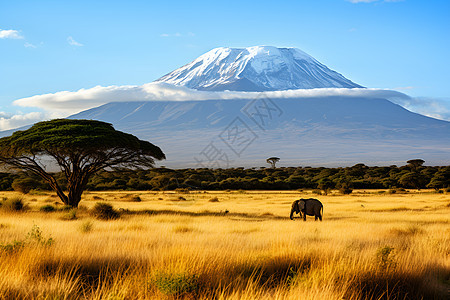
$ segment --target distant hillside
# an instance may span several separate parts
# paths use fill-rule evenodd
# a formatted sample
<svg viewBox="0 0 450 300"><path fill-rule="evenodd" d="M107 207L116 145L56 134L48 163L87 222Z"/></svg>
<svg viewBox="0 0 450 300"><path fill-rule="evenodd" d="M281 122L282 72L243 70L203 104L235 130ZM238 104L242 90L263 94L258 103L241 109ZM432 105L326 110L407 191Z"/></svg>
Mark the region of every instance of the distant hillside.
<svg viewBox="0 0 450 300"><path fill-rule="evenodd" d="M385 165L401 163L410 158L419 157L434 165L446 165L450 156L450 122L438 120L413 113L385 99L373 98L343 97L336 96L292 99L237 99L230 100L125 102L111 103L73 115L71 118L95 119L113 123L117 129L132 133L143 139L147 139L161 147L167 155L167 160L163 164L172 167L193 167L200 166L199 161L214 163L206 158L204 153L211 144L227 156L227 161L221 161L221 167L236 166L264 166L266 157L277 156L281 158L281 164L287 166L309 165L322 166L346 166L360 163ZM228 135L233 133L233 129L246 131L240 140Z"/></svg>

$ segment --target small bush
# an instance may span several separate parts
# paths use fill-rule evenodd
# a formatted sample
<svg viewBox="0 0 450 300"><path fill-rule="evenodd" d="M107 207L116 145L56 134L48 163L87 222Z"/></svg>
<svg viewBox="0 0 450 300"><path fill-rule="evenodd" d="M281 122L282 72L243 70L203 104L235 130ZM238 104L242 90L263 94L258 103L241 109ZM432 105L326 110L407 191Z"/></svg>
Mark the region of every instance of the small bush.
<svg viewBox="0 0 450 300"><path fill-rule="evenodd" d="M22 198L20 197L12 197L14 198L10 198L3 201L2 206L3 209L9 211L21 211L25 209L25 206Z"/></svg>
<svg viewBox="0 0 450 300"><path fill-rule="evenodd" d="M143 200L139 197L141 196L135 195L127 195L127 200L131 202L140 202Z"/></svg>
<svg viewBox="0 0 450 300"><path fill-rule="evenodd" d="M61 218L61 219L69 221L74 220L78 219L77 218L77 210L73 208L72 208L64 214Z"/></svg>
<svg viewBox="0 0 450 300"><path fill-rule="evenodd" d="M219 202L219 201L218 197L214 197L210 199L209 202Z"/></svg>
<svg viewBox="0 0 450 300"><path fill-rule="evenodd" d="M45 205L39 208L41 209L38 209L42 212L53 212L57 209L54 206L50 205Z"/></svg>
<svg viewBox="0 0 450 300"><path fill-rule="evenodd" d="M88 221L83 222L80 226L80 231L84 233L88 233L88 232L92 231L93 227L93 222L88 220Z"/></svg>
<svg viewBox="0 0 450 300"><path fill-rule="evenodd" d="M190 194L188 193L190 193L190 189L188 188L177 188L174 190L178 193Z"/></svg>
<svg viewBox="0 0 450 300"><path fill-rule="evenodd" d="M393 194L397 193L397 190L393 189L389 189L388 192L389 194Z"/></svg>
<svg viewBox="0 0 450 300"><path fill-rule="evenodd" d="M313 191L312 189L312 193L318 195L322 195L322 191L318 189L314 189Z"/></svg>
<svg viewBox="0 0 450 300"><path fill-rule="evenodd" d="M139 197L141 196L135 195L137 196L133 196L131 199L132 202L140 202L143 200Z"/></svg>
<svg viewBox="0 0 450 300"><path fill-rule="evenodd" d="M45 246L51 246L54 242L55 241L51 238L47 238L49 239L44 238L42 231L37 225L33 225L32 229L28 233L26 239L26 241L30 242L34 242L37 244Z"/></svg>
<svg viewBox="0 0 450 300"><path fill-rule="evenodd" d="M0 244L0 250L1 252L5 252L9 254L12 253L17 252L23 249L25 244L23 241L16 241L15 239L15 241L5 244Z"/></svg>
<svg viewBox="0 0 450 300"><path fill-rule="evenodd" d="M29 195L47 195L48 192L37 189L33 189L29 191Z"/></svg>
<svg viewBox="0 0 450 300"><path fill-rule="evenodd" d="M65 211L67 212L72 210L74 208L70 205L64 205L58 209L61 211ZM60 202L55 202L58 203Z"/></svg>
<svg viewBox="0 0 450 300"><path fill-rule="evenodd" d="M119 213L112 207L112 205L105 203L103 203L97 202L92 211L93 216L97 218L97 219L108 220L116 219L120 217Z"/></svg>
<svg viewBox="0 0 450 300"><path fill-rule="evenodd" d="M199 288L199 276L186 273L170 273L160 272L154 275L153 283L158 289L158 290L164 294L177 297L191 293L196 293Z"/></svg>
<svg viewBox="0 0 450 300"><path fill-rule="evenodd" d="M14 190L22 193L25 194L29 193L32 189L36 188L36 187L39 183L35 180L31 178L17 178L12 182L11 186Z"/></svg>
<svg viewBox="0 0 450 300"><path fill-rule="evenodd" d="M394 248L389 246L385 246L383 247L378 249L376 254L378 266L381 268L379 269L385 270L395 268L396 264L395 260L394 259L394 251L393 253Z"/></svg>
<svg viewBox="0 0 450 300"><path fill-rule="evenodd" d="M341 193L345 195L351 194L353 190L354 189L348 188L341 188L339 189L340 193Z"/></svg>

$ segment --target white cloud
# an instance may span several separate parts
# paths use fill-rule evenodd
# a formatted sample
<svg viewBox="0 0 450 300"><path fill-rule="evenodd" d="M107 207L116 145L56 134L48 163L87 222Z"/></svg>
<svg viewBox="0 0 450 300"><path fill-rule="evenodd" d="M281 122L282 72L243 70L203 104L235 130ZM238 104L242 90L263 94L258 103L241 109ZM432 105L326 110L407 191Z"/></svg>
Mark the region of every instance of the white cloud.
<svg viewBox="0 0 450 300"><path fill-rule="evenodd" d="M25 42L24 47L29 48L37 48L37 46L28 42Z"/></svg>
<svg viewBox="0 0 450 300"><path fill-rule="evenodd" d="M1 30L0 28L0 39L21 39L25 38L18 32L20 31L14 30Z"/></svg>
<svg viewBox="0 0 450 300"><path fill-rule="evenodd" d="M46 113L41 112L21 113L13 114L4 112L0 112L0 130L6 130L16 128L27 125L32 124L36 122L52 118L52 116Z"/></svg>
<svg viewBox="0 0 450 300"><path fill-rule="evenodd" d="M392 101L411 111L431 117L444 120L450 121L450 99L439 98L421 97L417 97L413 98L409 97L407 98L397 99L396 101Z"/></svg>
<svg viewBox="0 0 450 300"><path fill-rule="evenodd" d="M72 36L70 36L67 38L67 42L71 45L73 46L77 46L79 47L84 46L84 45L74 40Z"/></svg>
<svg viewBox="0 0 450 300"><path fill-rule="evenodd" d="M196 100L253 98L258 97L261 93L253 92L247 92L227 91L221 92L199 91L160 82L155 82L137 86L98 86L88 89L82 89L73 92L67 91L33 96L16 100L13 104L25 107L38 107L48 111L70 114L111 102L138 101L177 101ZM273 98L289 98L310 97L333 96L374 97L393 98L409 98L408 96L399 92L389 90L373 89L349 89L326 88L322 89L275 91L265 92L265 96Z"/></svg>
<svg viewBox="0 0 450 300"><path fill-rule="evenodd" d="M257 92L247 92L227 91L221 92L199 91L160 82L156 82L137 86L133 85L123 86L98 86L88 89L81 89L77 91L64 91L18 99L13 104L24 107L36 107L48 112L40 117L64 117L111 102L156 101L179 101L221 99L225 100L234 99L250 99L259 97L261 94ZM306 89L264 92L264 95L269 98L305 98L331 96L340 96L374 98L382 98L387 99L412 111L429 116L450 121L450 100L431 98L413 98L403 93L391 90L358 88L351 89L337 88L325 88L321 89ZM29 124L39 120L39 115L31 113L26 115L20 115L13 117L4 117L0 129L16 125ZM36 119L25 120L25 116Z"/></svg>

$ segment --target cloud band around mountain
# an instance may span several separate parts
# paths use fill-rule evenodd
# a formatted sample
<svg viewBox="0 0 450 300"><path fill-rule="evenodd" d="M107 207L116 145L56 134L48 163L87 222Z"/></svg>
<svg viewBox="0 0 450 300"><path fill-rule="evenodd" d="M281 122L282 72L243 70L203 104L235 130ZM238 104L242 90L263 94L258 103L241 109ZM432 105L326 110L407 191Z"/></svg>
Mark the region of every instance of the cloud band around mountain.
<svg viewBox="0 0 450 300"><path fill-rule="evenodd" d="M67 91L33 96L16 100L13 104L24 107L36 107L48 112L47 115L64 117L111 102L152 101L177 101L223 99L250 99L259 97L261 93L257 92L241 92L233 91L213 92L193 90L189 88L158 82L136 86L132 85L122 86L98 86L88 89L81 89L77 91ZM412 98L405 94L391 90L363 88L322 88L318 89L305 89L263 92L267 98L303 98L333 96L343 96L373 98L385 98L410 110L432 117L450 120L450 102L443 99L419 98Z"/></svg>
<svg viewBox="0 0 450 300"><path fill-rule="evenodd" d="M142 101L178 101L199 100L222 99L249 99L258 97L260 92L243 92L233 91L213 92L193 90L185 87L177 86L165 83L149 83L141 86L98 86L88 89L82 89L73 92L67 91L33 96L16 100L13 104L24 107L38 107L48 111L71 114L111 102ZM272 98L301 98L308 97L341 96L390 98L410 98L406 95L392 90L358 88L351 89L339 88L322 88L320 89L305 89L278 91L272 91L264 92L265 96Z"/></svg>

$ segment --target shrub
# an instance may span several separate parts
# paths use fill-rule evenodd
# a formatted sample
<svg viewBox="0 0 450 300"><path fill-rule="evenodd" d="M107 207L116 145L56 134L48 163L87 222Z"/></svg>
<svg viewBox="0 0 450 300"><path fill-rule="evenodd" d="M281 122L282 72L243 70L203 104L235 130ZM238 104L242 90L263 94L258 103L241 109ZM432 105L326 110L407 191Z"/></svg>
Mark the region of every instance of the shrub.
<svg viewBox="0 0 450 300"><path fill-rule="evenodd" d="M25 240L25 241L30 242L34 242L37 244L45 246L51 246L54 242L55 241L51 238L47 238L49 239L44 238L42 231L37 225L33 225L32 229L29 231Z"/></svg>
<svg viewBox="0 0 450 300"><path fill-rule="evenodd" d="M178 193L182 193L186 194L190 193L190 189L188 188L177 188L174 190Z"/></svg>
<svg viewBox="0 0 450 300"><path fill-rule="evenodd" d="M12 242L5 244L0 244L0 251L5 252L9 254L20 251L26 246L35 245L46 246L50 246L54 244L53 238L45 238L41 230L37 225L33 225L32 229L28 233L24 239L20 240L15 240Z"/></svg>
<svg viewBox="0 0 450 300"><path fill-rule="evenodd" d="M84 233L86 233L92 231L93 226L93 222L92 222L88 220L88 221L83 222L80 226L80 231Z"/></svg>
<svg viewBox="0 0 450 300"><path fill-rule="evenodd" d="M339 189L339 190L342 194L347 195L352 193L353 189L346 187L342 188Z"/></svg>
<svg viewBox="0 0 450 300"><path fill-rule="evenodd" d="M58 209L61 211L67 211L67 212L72 210L74 208L70 205L64 205ZM56 202L54 203L58 203L60 202Z"/></svg>
<svg viewBox="0 0 450 300"><path fill-rule="evenodd" d="M23 241L16 241L15 239L15 241L5 244L0 244L0 251L8 253L13 253L19 251L23 249L25 244Z"/></svg>
<svg viewBox="0 0 450 300"><path fill-rule="evenodd" d="M189 293L193 293L197 292L199 288L199 284L198 275L193 275L186 273L172 273L160 272L155 274L153 281L153 284L157 287L159 291L166 295L178 297Z"/></svg>
<svg viewBox="0 0 450 300"><path fill-rule="evenodd" d="M12 183L12 185L11 185L14 190L22 193L25 194L29 193L32 189L36 188L39 183L35 180L31 178L16 178Z"/></svg>
<svg viewBox="0 0 450 300"><path fill-rule="evenodd" d="M393 194L397 193L397 190L393 189L389 189L388 192L389 194Z"/></svg>
<svg viewBox="0 0 450 300"><path fill-rule="evenodd" d="M128 195L125 197L128 201L133 202L140 202L143 200L139 197L141 196L135 195Z"/></svg>
<svg viewBox="0 0 450 300"><path fill-rule="evenodd" d="M77 218L77 210L73 208L71 209L64 214L61 218L61 219L70 221L72 220L76 220Z"/></svg>
<svg viewBox="0 0 450 300"><path fill-rule="evenodd" d="M218 197L214 197L210 199L209 202L219 202L219 201Z"/></svg>
<svg viewBox="0 0 450 300"><path fill-rule="evenodd" d="M112 205L105 203L103 203L97 202L92 211L93 216L94 216L99 219L106 220L110 220L119 218L119 214L112 206Z"/></svg>
<svg viewBox="0 0 450 300"><path fill-rule="evenodd" d="M396 264L394 258L394 254L393 252L394 248L389 246L385 246L378 249L376 254L378 266L383 270L386 270L391 268L395 268Z"/></svg>
<svg viewBox="0 0 450 300"><path fill-rule="evenodd" d="M313 194L320 195L322 194L322 191L318 189L314 189L312 192Z"/></svg>
<svg viewBox="0 0 450 300"><path fill-rule="evenodd" d="M39 210L42 212L52 212L56 210L56 208L54 206L50 205L43 205L45 206L41 206Z"/></svg>
<svg viewBox="0 0 450 300"><path fill-rule="evenodd" d="M24 210L25 206L22 198L20 197L12 197L14 198L10 198L3 201L2 206L3 209L9 211L20 211Z"/></svg>

